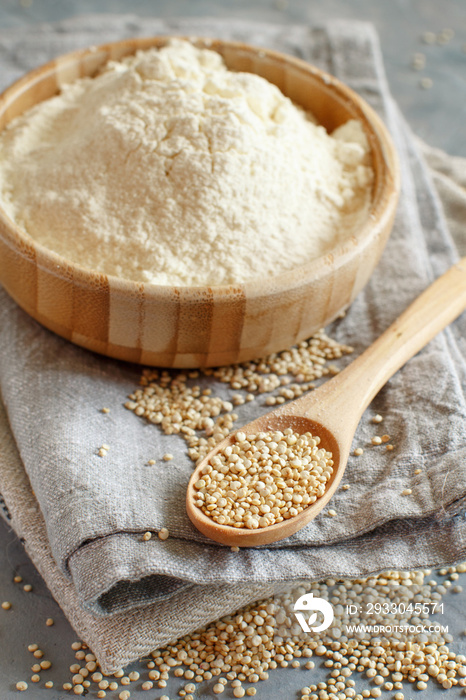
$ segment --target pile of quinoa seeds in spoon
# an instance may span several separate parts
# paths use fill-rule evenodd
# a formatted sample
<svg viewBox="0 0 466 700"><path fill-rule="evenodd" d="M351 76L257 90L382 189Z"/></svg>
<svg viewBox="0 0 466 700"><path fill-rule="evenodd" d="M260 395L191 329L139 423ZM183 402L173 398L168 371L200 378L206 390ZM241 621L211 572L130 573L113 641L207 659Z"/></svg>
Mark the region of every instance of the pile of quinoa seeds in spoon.
<svg viewBox="0 0 466 700"><path fill-rule="evenodd" d="M159 426L165 434L180 434L187 441L189 457L197 464L233 430L233 424L239 418L234 408L255 400L258 395L267 395L262 405L275 406L296 398L313 388L315 380L337 373L338 369L330 362L352 352L352 348L338 343L321 331L311 338L286 351L275 353L255 362L190 372L145 370L141 379L141 387L131 394L125 406L150 422ZM332 454L318 447L320 438L309 433L301 435L288 430L283 433L262 433L246 436L240 432L236 434L236 444L214 457L196 484L197 494L196 506L219 524L255 529L269 526L295 516L322 495L333 472ZM213 393L212 388L220 384L229 385L230 395L227 400ZM200 379L209 384L205 389L189 381Z"/></svg>
<svg viewBox="0 0 466 700"><path fill-rule="evenodd" d="M201 477L194 485L196 492L195 505L219 524L240 528L256 529L266 527L297 515L324 494L326 484L333 472L332 453L318 447L320 439L308 432L300 435L287 428L284 432L261 432L249 435L239 431L234 436L235 442L211 458L208 464L202 468Z"/></svg>

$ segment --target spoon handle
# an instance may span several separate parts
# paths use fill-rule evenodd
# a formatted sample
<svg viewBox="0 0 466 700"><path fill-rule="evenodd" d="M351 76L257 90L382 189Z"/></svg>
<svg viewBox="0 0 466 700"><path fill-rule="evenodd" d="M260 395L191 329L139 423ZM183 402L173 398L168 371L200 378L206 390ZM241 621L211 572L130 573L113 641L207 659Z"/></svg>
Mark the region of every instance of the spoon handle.
<svg viewBox="0 0 466 700"><path fill-rule="evenodd" d="M351 408L356 424L370 402L392 375L420 350L439 332L457 318L466 307L466 256L427 288L378 339L344 370L321 388L328 386L329 394L333 407L344 412L347 417Z"/></svg>

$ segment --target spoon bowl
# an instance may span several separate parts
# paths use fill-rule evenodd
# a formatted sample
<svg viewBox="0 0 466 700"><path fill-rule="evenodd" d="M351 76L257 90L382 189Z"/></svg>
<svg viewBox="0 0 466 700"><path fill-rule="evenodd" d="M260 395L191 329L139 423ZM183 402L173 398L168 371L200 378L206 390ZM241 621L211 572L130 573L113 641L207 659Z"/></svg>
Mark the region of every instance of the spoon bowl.
<svg viewBox="0 0 466 700"><path fill-rule="evenodd" d="M299 434L307 432L320 438L320 446L332 453L333 471L323 495L297 515L270 526L256 529L238 528L219 524L205 514L195 505L196 495L195 484L212 457L234 442L233 433L215 447L198 465L189 481L186 499L187 514L197 529L212 540L228 546L253 546L270 544L290 536L302 528L325 507L337 489L345 470L352 441L361 416L372 399L390 377L466 308L466 258L464 258L427 288L380 337L343 371L317 389L243 426L240 431L246 434L290 429Z"/></svg>
<svg viewBox="0 0 466 700"><path fill-rule="evenodd" d="M241 431L249 434L261 432L280 431L290 428L296 433L302 434L308 432L320 438L319 446L332 453L333 464L333 472L327 484L325 494L297 515L276 524L255 530L222 525L216 522L195 505L196 493L194 485L201 477L202 471L213 456L235 442L233 433L228 436L211 451L197 466L188 485L186 504L188 516L199 531L214 541L231 546L253 546L269 544L292 535L303 527L320 512L334 494L342 477L346 464L346 459L342 461L339 441L325 426L308 416L287 412L288 406L268 413L243 427ZM319 390L315 390L312 395L319 401Z"/></svg>

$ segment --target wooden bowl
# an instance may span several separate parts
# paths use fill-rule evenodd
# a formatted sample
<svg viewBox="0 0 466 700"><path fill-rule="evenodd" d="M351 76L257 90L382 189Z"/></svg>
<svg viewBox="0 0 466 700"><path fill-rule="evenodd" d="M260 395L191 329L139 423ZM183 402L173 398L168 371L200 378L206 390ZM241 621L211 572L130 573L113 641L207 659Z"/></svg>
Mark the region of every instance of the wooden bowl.
<svg viewBox="0 0 466 700"><path fill-rule="evenodd" d="M260 278L238 285L203 287L173 287L139 283L99 273L70 262L40 245L21 229L0 209L0 282L21 307L44 326L74 343L107 356L144 364L171 367L215 366L246 361L287 348L308 337L332 320L349 305L368 280L379 259L391 229L399 194L399 174L397 156L387 130L375 112L355 93L331 76L299 59L240 43L196 38L194 44L220 52L230 69L257 73L275 84L296 103L309 110L330 132L351 118L360 119L369 141L375 174L371 209L365 226L343 244L325 256L304 264L297 260L296 268L271 278ZM56 94L61 86L83 76L92 76L110 59L120 59L138 50L166 44L169 36L121 41L67 54L29 73L0 95L0 129L33 105Z"/></svg>

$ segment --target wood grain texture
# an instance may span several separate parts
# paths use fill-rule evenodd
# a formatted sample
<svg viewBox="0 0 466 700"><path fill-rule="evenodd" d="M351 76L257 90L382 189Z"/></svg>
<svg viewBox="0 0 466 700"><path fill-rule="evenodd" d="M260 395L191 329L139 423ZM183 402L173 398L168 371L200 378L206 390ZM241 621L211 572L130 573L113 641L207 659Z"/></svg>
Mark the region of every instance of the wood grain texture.
<svg viewBox="0 0 466 700"><path fill-rule="evenodd" d="M39 245L10 220L0 207L0 282L21 307L46 327L83 347L116 358L145 364L172 367L213 366L251 360L268 353L282 350L306 338L333 319L348 306L370 277L381 255L392 226L399 194L399 173L397 157L391 140L381 120L361 98L334 78L301 60L272 51L248 46L242 43L198 38L195 43L220 52L230 69L254 72L273 82L295 102L312 111L320 122L330 131L351 118L360 119L369 141L375 175L372 206L366 225L355 235L328 255L271 278L257 278L244 284L213 287L172 287L138 283L100 274L72 263ZM120 59L140 49L165 45L169 36L126 40L64 55L24 76L0 96L0 129L35 104L56 94L61 86L82 76L92 76L110 59Z"/></svg>
<svg viewBox="0 0 466 700"><path fill-rule="evenodd" d="M238 528L218 524L197 507L195 484L213 455L234 443L234 433L230 435L199 463L189 481L186 498L187 514L197 529L212 540L228 546L254 546L270 544L290 536L301 529L320 513L336 491L345 471L349 453L356 429L363 413L373 398L393 374L466 309L466 257L462 259L427 288L374 343L340 373L314 390L242 427L241 431L247 435L290 428L299 435L307 431L320 438L320 446L331 452L334 466L324 494L296 516L267 527L256 529Z"/></svg>

